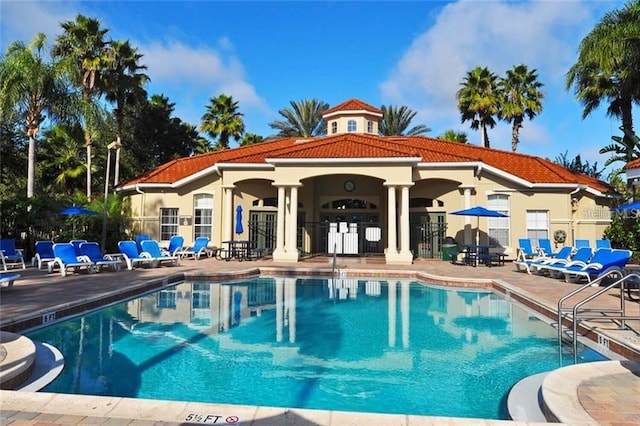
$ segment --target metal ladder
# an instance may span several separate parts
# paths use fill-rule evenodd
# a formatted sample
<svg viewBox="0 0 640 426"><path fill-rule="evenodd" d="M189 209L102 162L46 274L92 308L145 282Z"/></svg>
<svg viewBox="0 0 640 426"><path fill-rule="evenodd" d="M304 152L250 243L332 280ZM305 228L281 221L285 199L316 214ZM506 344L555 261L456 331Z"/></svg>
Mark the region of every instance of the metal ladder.
<svg viewBox="0 0 640 426"><path fill-rule="evenodd" d="M640 282L640 276L636 273L630 273L624 276L621 270L613 270L608 273L572 291L559 299L557 307L558 317L558 341L560 348L560 360L562 364L562 351L563 331L569 331L569 329L563 327L563 320L569 320L572 325L571 330L572 344L574 359L574 363L577 364L577 348L578 332L577 334L578 323L583 320L598 319L608 319L619 324L619 329L628 329L637 332L626 324L626 320L640 320L640 315L627 315L624 295L626 286L631 278ZM603 294L616 287L620 290L619 301L620 299L620 308L583 308L583 305L597 298ZM612 283L600 289L596 292L580 300L572 306L563 306L566 301L570 298L593 286L599 286L602 281L608 276L613 276L619 278ZM610 316L606 314L618 314Z"/></svg>

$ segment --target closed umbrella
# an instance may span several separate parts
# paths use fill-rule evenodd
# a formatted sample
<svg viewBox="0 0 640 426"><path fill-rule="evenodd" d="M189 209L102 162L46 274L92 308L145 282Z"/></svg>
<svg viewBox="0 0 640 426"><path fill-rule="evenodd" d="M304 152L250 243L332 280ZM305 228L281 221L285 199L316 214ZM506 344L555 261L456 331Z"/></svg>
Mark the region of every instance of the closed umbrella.
<svg viewBox="0 0 640 426"><path fill-rule="evenodd" d="M242 219L242 206L238 205L236 208L236 218L235 233L237 234L241 234L244 232L243 228Z"/></svg>
<svg viewBox="0 0 640 426"><path fill-rule="evenodd" d="M473 216L477 217L476 241L476 245L479 245L479 217L509 217L504 214L497 211L487 209L481 206L476 206L471 208L461 210L450 213L456 215L469 216Z"/></svg>
<svg viewBox="0 0 640 426"><path fill-rule="evenodd" d="M73 205L62 210L58 214L70 216L89 215L98 215L99 213L85 208ZM72 235L72 239L75 239L76 223L75 218L73 221Z"/></svg>

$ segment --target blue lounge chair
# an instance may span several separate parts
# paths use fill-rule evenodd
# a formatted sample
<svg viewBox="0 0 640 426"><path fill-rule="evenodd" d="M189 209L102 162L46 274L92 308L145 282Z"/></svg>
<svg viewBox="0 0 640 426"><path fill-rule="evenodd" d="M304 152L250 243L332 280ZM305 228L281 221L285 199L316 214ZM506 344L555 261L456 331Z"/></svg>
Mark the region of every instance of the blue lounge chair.
<svg viewBox="0 0 640 426"><path fill-rule="evenodd" d="M193 256L194 260L199 260L201 256L211 257L213 254L212 250L208 248L209 241L209 237L197 237L194 242L193 246L189 248L186 248L180 252L180 257L188 257Z"/></svg>
<svg viewBox="0 0 640 426"><path fill-rule="evenodd" d="M550 239L544 238L545 239L542 238L538 240L538 248L540 252L541 255L546 256L555 256L556 252L552 248Z"/></svg>
<svg viewBox="0 0 640 426"><path fill-rule="evenodd" d="M148 253L142 252L138 250L136 242L132 240L127 240L118 242L118 247L120 254L124 260L129 270L133 270L134 267L138 265L151 265L153 261L152 257Z"/></svg>
<svg viewBox="0 0 640 426"><path fill-rule="evenodd" d="M48 241L36 241L35 245L35 249L36 253L32 259L32 266L38 266L38 269L42 269L43 264L46 266L47 263L54 260L53 248L54 242L46 240Z"/></svg>
<svg viewBox="0 0 640 426"><path fill-rule="evenodd" d="M87 258L83 256L77 256L74 246L70 243L57 243L53 245L54 260L48 263L48 272L51 273L57 267L59 267L62 277L66 276L69 269L72 269L76 272L85 269L89 273L93 273L95 265Z"/></svg>
<svg viewBox="0 0 640 426"><path fill-rule="evenodd" d="M135 241L137 249L139 253L143 252L141 245L141 242L145 240L149 240L150 238L150 236L145 234L140 234L136 236Z"/></svg>
<svg viewBox="0 0 640 426"><path fill-rule="evenodd" d="M604 248L611 249L611 244L610 240L604 239L595 239L596 249Z"/></svg>
<svg viewBox="0 0 640 426"><path fill-rule="evenodd" d="M518 246L517 251L516 260L523 261L530 259L531 260L537 259L540 255L539 251L534 250L530 239L526 238L518 239Z"/></svg>
<svg viewBox="0 0 640 426"><path fill-rule="evenodd" d="M15 243L15 239L11 238L7 238L5 239L0 239L0 260L2 264L4 270L7 271L9 267L17 267L21 266L23 270L26 269L23 254L21 249L17 249Z"/></svg>
<svg viewBox="0 0 640 426"><path fill-rule="evenodd" d="M590 247L582 247L573 254L570 259L559 259L543 264L536 265L534 268L538 273L543 273L548 272L550 276L555 276L559 274L559 271L568 266L578 265L578 264L582 265L586 263L591 259L593 252Z"/></svg>
<svg viewBox="0 0 640 426"><path fill-rule="evenodd" d="M632 256L631 250L607 249L603 248L596 251L590 261L582 266L578 265L567 267L561 271L564 275L566 282L577 282L584 278L589 282L601 277L606 276L615 271L622 273L623 268Z"/></svg>
<svg viewBox="0 0 640 426"><path fill-rule="evenodd" d="M87 242L87 240L82 239L80 240L71 240L70 242L74 248L77 256L81 256L80 245Z"/></svg>
<svg viewBox="0 0 640 426"><path fill-rule="evenodd" d="M591 247L590 244L589 240L585 239L576 239L574 245L576 249L579 249L583 247Z"/></svg>
<svg viewBox="0 0 640 426"><path fill-rule="evenodd" d="M14 283L17 279L21 278L21 275L16 273L0 273L0 285L7 283L8 287L12 287Z"/></svg>
<svg viewBox="0 0 640 426"><path fill-rule="evenodd" d="M119 271L121 268L121 261L117 259L110 255L102 255L98 242L87 242L80 244L79 248L81 255L87 257L90 261L94 263L97 271L104 267L107 267L115 271Z"/></svg>
<svg viewBox="0 0 640 426"><path fill-rule="evenodd" d="M538 271L538 266L543 267L546 265L551 265L555 262L561 260L567 261L570 259L573 248L569 246L563 246L555 255L551 256L540 257L534 260L517 260L512 263L516 266L516 271L520 271L523 269L530 274L534 272Z"/></svg>
<svg viewBox="0 0 640 426"><path fill-rule="evenodd" d="M157 241L155 240L144 240L140 243L144 253L148 253L154 261L159 266L164 262L169 262L173 265L177 264L179 260L179 256L173 256L162 252Z"/></svg>
<svg viewBox="0 0 640 426"><path fill-rule="evenodd" d="M184 246L184 237L179 235L175 235L170 238L168 247L165 249L163 249L163 253L165 250L169 255L174 256L179 256L179 252L183 250Z"/></svg>

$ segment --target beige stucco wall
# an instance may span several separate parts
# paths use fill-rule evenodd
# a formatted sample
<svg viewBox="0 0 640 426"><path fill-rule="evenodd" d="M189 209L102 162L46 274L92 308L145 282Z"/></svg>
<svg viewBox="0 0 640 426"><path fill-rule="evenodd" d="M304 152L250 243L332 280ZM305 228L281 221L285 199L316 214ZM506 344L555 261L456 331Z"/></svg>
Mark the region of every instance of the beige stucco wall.
<svg viewBox="0 0 640 426"><path fill-rule="evenodd" d="M178 208L180 216L194 216L194 195L204 193L214 196L212 245L221 246L225 228L233 229L236 205L241 205L247 222L251 210L276 211L274 207L254 207L254 201L277 196L277 185L289 185L300 184L297 194L307 221L319 221L322 204L338 198L357 198L366 200L376 205L380 223L387 223L387 185L409 185L410 198L424 197L444 202L442 207L435 205L428 209L412 208L411 212L427 210L431 213L446 213L449 235L454 236L459 244L463 243L465 225L474 233L479 220L447 213L466 208L463 188L470 188L470 206L486 206L489 194L505 194L509 196L510 222L510 244L504 251L513 258L518 239L526 237L526 212L534 210L548 211L550 239L556 229L567 231L569 245L576 238L585 238L593 242L609 224L608 208L602 206L605 201L583 191L572 194L572 188L534 190L523 187L516 182L485 170L478 176L476 167L430 168L417 168L411 163L347 163L338 160L331 162L296 164L282 163L266 166L222 169L222 176L212 172L176 189L143 189L144 193L129 192L134 220L133 234L145 233L159 239L159 210L168 207ZM233 188L232 223L225 223L224 188ZM188 245L193 242L193 227L180 225L179 230ZM487 218L480 218L481 243L486 243ZM347 192L343 187L347 178L355 183L355 191Z"/></svg>

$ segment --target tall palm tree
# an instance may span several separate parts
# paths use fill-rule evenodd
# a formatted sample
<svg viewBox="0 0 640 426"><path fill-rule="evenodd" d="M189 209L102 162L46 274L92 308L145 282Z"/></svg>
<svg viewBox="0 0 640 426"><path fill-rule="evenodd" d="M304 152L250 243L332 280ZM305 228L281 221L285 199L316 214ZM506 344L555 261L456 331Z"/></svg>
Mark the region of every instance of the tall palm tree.
<svg viewBox="0 0 640 426"><path fill-rule="evenodd" d="M36 137L42 124L47 118L60 117L64 115L64 110L70 98L60 65L57 61L48 62L43 56L47 37L41 33L37 33L29 45L19 42L11 43L0 63L0 118L7 121L16 116L24 123L26 132L29 139L28 152L27 185L26 194L29 199L34 196L35 174L35 153Z"/></svg>
<svg viewBox="0 0 640 426"><path fill-rule="evenodd" d="M467 143L468 141L466 133L462 132L458 132L452 129L448 129L442 134L438 136L439 139L456 142L463 143Z"/></svg>
<svg viewBox="0 0 640 426"><path fill-rule="evenodd" d="M496 122L494 118L498 115L500 103L499 89L497 81L498 77L486 67L477 67L467 73L461 86L456 95L458 102L458 108L461 113L461 122L471 121L471 128L475 130L481 129L483 146L489 148L490 144L487 129L495 126Z"/></svg>
<svg viewBox="0 0 640 426"><path fill-rule="evenodd" d="M432 130L425 125L421 124L413 127L407 131L407 129L411 123L417 112L413 111L406 106L400 106L400 107L391 105L387 106L383 105L381 109L383 113L383 117L379 127L379 134L386 136L405 135L414 136L423 134L431 131Z"/></svg>
<svg viewBox="0 0 640 426"><path fill-rule="evenodd" d="M577 60L566 75L567 91L573 87L577 99L583 106L583 119L600 106L601 101L608 102L607 115L621 119L624 143L627 147L626 161L633 159L634 144L630 135L634 135L632 114L633 104L640 103L640 20L640 0L635 0L626 4L623 8L606 13L587 36L580 43Z"/></svg>
<svg viewBox="0 0 640 426"><path fill-rule="evenodd" d="M67 62L72 80L80 89L84 100L83 107L83 115L85 127L85 143L87 151L87 198L91 200L91 149L95 124L99 117L99 113L95 106L95 99L100 96L99 86L100 74L104 66L108 47L108 43L105 39L108 29L103 29L98 19L90 18L77 14L75 21L66 21L61 23L64 33L58 36L52 51L54 57L60 57Z"/></svg>
<svg viewBox="0 0 640 426"><path fill-rule="evenodd" d="M61 189L66 194L70 195L74 193L79 179L85 171L86 166L82 158L83 130L78 126L72 126L56 125L44 133L45 140L43 146L45 149L44 169L43 176L48 177L55 185L49 184L49 188L58 193Z"/></svg>
<svg viewBox="0 0 640 426"><path fill-rule="evenodd" d="M116 122L116 147L114 181L114 186L119 182L120 157L120 151L122 144L122 136L124 124L125 106L134 104L138 99L146 99L146 93L143 88L149 78L146 74L138 72L147 68L143 65L138 65L143 56L138 52L137 48L133 48L128 41L111 41L106 60L104 71L101 76L101 84L107 101L115 104L113 111Z"/></svg>
<svg viewBox="0 0 640 426"><path fill-rule="evenodd" d="M513 69L506 72L506 78L500 79L499 84L500 91L502 95L502 101L499 115L501 119L512 124L512 151L516 152L519 141L519 131L523 126L523 122L525 117L531 120L543 110L542 101L544 95L540 88L544 85L538 81L537 69L529 71L526 65L521 64L513 67Z"/></svg>
<svg viewBox="0 0 640 426"><path fill-rule="evenodd" d="M210 99L210 103L206 106L207 112L202 116L200 130L205 132L213 138L218 137L218 145L220 149L229 149L229 140L232 136L236 141L239 141L245 129L242 113L238 112L238 102L234 101L232 96L222 94L217 97Z"/></svg>
<svg viewBox="0 0 640 426"><path fill-rule="evenodd" d="M315 99L304 99L298 102L294 101L290 101L291 108L286 108L279 110L279 114L286 120L277 120L268 124L272 128L278 130L277 137L312 137L325 135L327 131L325 122L322 117L322 113L329 108L329 103Z"/></svg>

